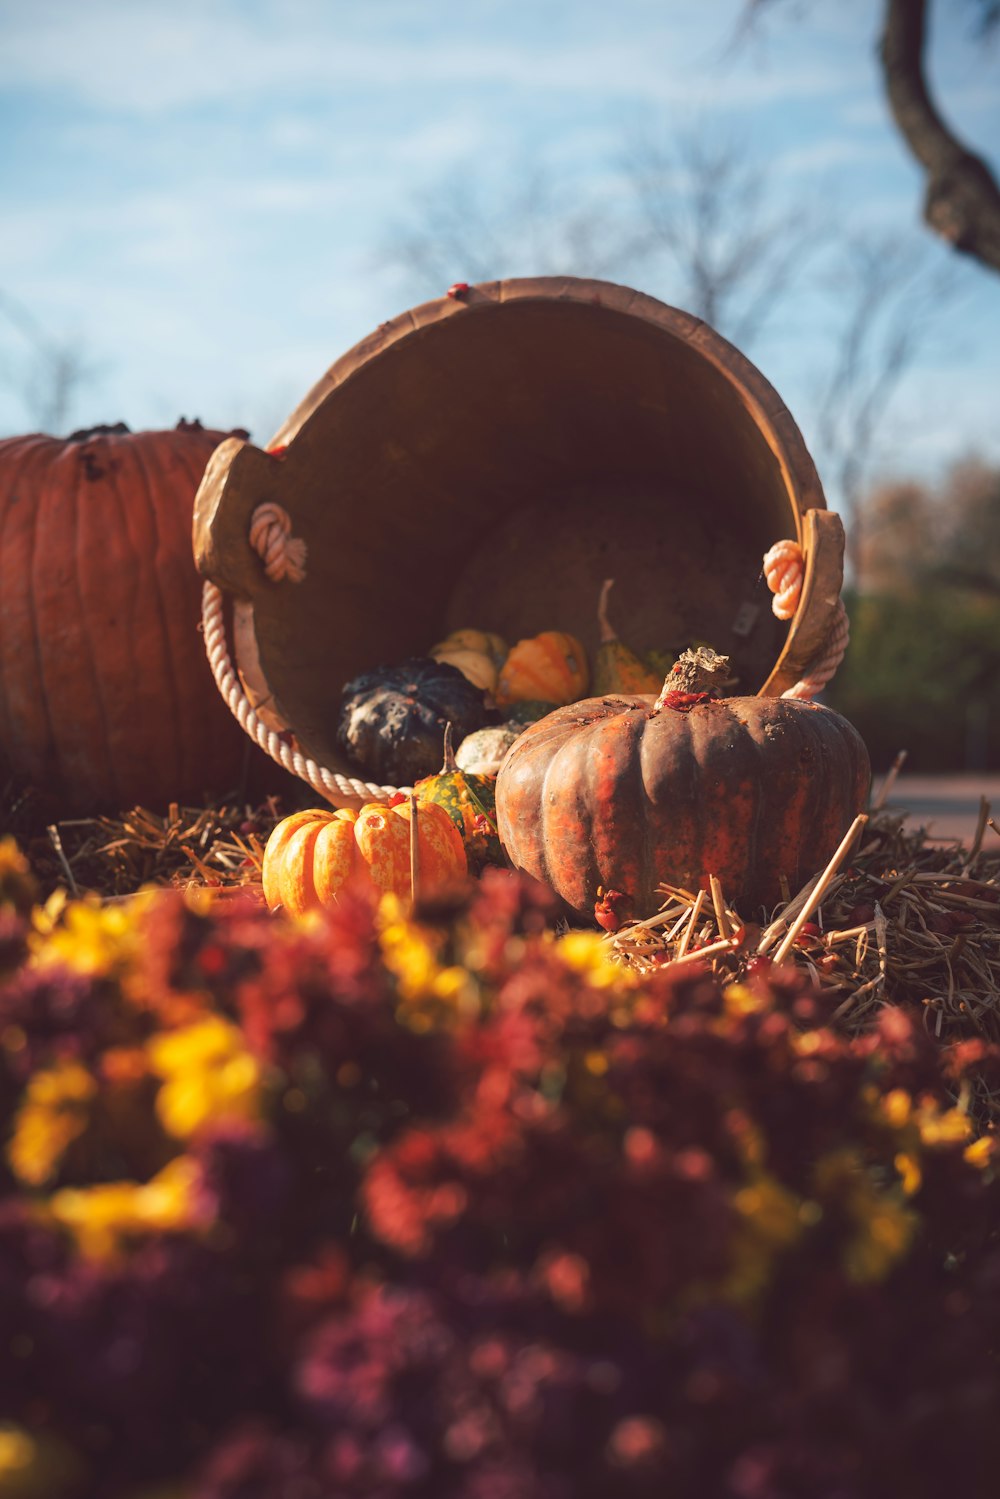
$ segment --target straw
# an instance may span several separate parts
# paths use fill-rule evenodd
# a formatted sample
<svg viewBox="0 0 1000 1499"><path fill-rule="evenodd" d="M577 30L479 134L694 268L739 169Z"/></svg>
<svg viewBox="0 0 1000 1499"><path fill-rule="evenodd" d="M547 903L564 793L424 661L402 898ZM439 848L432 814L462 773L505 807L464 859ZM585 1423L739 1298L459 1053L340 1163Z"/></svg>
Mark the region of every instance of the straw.
<svg viewBox="0 0 1000 1499"><path fill-rule="evenodd" d="M418 897L419 885L419 843L418 839L419 823L418 805L415 792L411 791L409 795L410 816L409 837L411 899L415 905ZM448 743L446 732L446 748Z"/></svg>
<svg viewBox="0 0 1000 1499"><path fill-rule="evenodd" d="M861 813L857 816L835 852L776 952L773 960L777 965L783 961L805 923L816 909L854 843L858 834L868 821L868 814Z"/></svg>

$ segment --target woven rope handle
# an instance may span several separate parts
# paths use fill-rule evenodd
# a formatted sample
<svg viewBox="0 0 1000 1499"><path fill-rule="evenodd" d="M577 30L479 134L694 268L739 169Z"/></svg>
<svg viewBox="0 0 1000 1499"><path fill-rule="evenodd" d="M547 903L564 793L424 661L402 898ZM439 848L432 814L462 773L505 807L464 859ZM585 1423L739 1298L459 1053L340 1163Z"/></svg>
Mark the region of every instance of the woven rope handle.
<svg viewBox="0 0 1000 1499"><path fill-rule="evenodd" d="M239 724L255 743L287 771L308 783L317 792L335 805L345 800L384 801L400 790L407 792L411 788L379 785L332 771L303 754L284 737L265 725L252 706L238 677L230 656L226 636L222 593L215 584L205 580L202 599L202 625L208 658L219 692Z"/></svg>
<svg viewBox="0 0 1000 1499"><path fill-rule="evenodd" d="M772 602L772 611L779 619L788 620L794 616L799 604L805 568L803 553L798 543L790 540L782 540L772 546L764 558L763 567L768 587L775 596ZM813 661L802 678L782 694L782 698L812 699L833 677L842 662L850 637L848 616L842 598L838 597L836 613L825 648Z"/></svg>
<svg viewBox="0 0 1000 1499"><path fill-rule="evenodd" d="M218 690L232 713L248 736L281 767L304 781L334 805L347 800L383 801L400 791L408 792L411 788L380 785L335 772L302 754L285 736L269 728L256 713L240 681L231 658L226 636L223 595L217 585L205 580L202 596L202 625L207 656ZM291 518L281 506L269 501L256 508L250 520L249 541L254 551L261 557L267 576L274 582L300 583L305 577L307 550L304 540L293 536Z"/></svg>

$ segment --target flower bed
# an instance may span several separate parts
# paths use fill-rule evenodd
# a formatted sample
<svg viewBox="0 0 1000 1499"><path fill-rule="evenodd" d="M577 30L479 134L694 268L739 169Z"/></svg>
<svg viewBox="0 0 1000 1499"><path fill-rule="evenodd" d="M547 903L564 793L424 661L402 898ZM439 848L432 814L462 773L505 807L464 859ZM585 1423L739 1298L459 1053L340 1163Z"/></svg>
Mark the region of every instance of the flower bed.
<svg viewBox="0 0 1000 1499"><path fill-rule="evenodd" d="M795 968L760 969L740 983L701 969L641 973L609 960L610 944L594 932L557 932L542 890L501 871L413 913L349 896L305 924L269 917L249 895L218 900L171 891L29 911L24 878L8 850L0 957L4 1156L0 1172L0 1399L11 1423L0 1431L0 1492L108 1499L309 1499L326 1495L464 1499L598 1499L604 1496L987 1495L998 1460L1000 1204L993 1135L977 1136L967 1111L970 1077L1000 1079L998 1052L975 1039L944 1049L913 1014L884 1006L865 1035L849 1037L828 1024L836 1004Z"/></svg>

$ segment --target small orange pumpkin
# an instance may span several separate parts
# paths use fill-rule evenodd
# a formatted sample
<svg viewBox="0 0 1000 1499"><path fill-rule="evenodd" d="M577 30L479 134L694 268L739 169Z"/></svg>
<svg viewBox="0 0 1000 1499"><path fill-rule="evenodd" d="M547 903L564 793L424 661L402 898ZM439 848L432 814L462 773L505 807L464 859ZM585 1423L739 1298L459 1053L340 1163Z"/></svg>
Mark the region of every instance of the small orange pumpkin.
<svg viewBox="0 0 1000 1499"><path fill-rule="evenodd" d="M268 840L263 858L262 879L265 898L271 911L280 906L297 916L330 904L349 879L374 891L410 894L410 802L403 798L398 804L370 803L359 809L312 809L292 814L276 826ZM420 889L427 890L462 879L467 874L467 861L462 837L443 806L420 804L417 831Z"/></svg>
<svg viewBox="0 0 1000 1499"><path fill-rule="evenodd" d="M538 700L558 706L576 701L586 692L589 680L589 669L585 650L579 641L568 632L543 631L537 636L520 640L510 651L500 673L495 697L499 707L525 700Z"/></svg>

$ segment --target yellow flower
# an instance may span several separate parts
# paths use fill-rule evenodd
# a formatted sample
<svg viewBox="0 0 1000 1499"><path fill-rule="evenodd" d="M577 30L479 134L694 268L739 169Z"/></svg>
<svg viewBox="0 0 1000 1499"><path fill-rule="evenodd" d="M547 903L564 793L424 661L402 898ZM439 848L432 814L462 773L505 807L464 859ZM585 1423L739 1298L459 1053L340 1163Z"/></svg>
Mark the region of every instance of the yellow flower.
<svg viewBox="0 0 1000 1499"><path fill-rule="evenodd" d="M81 1463L68 1446L50 1434L36 1434L18 1425L4 1422L0 1427L0 1499L59 1499L77 1491L82 1473Z"/></svg>
<svg viewBox="0 0 1000 1499"><path fill-rule="evenodd" d="M724 1293L741 1303L753 1300L768 1284L777 1257L796 1243L804 1229L813 1220L800 1199L767 1173L759 1172L752 1181L734 1193L732 1201L741 1221L734 1234L733 1249L733 1264L724 1284Z"/></svg>
<svg viewBox="0 0 1000 1499"><path fill-rule="evenodd" d="M894 1129L899 1130L903 1129L911 1118L913 1102L912 1097L909 1092L901 1088L897 1088L886 1093L881 1099L879 1105L879 1111L887 1124Z"/></svg>
<svg viewBox="0 0 1000 1499"><path fill-rule="evenodd" d="M30 940L36 961L41 964L60 963L80 973L116 976L129 966L141 942L140 920L156 892L147 890L119 903L103 903L95 896L67 904L64 900L51 900L35 916L35 930Z"/></svg>
<svg viewBox="0 0 1000 1499"><path fill-rule="evenodd" d="M411 1029L420 1032L478 1014L480 1000L478 983L469 969L461 965L442 965L439 960L441 939L436 940L418 926L402 918L400 903L395 897L386 896L380 906L380 943L384 965L395 977L400 1000L398 1019Z"/></svg>
<svg viewBox="0 0 1000 1499"><path fill-rule="evenodd" d="M163 1080L156 1099L156 1111L166 1131L179 1139L189 1137L205 1124L228 1120L257 1118L260 1110L261 1076L258 1062L245 1048L240 1030L217 1015L180 1029L155 1036L146 1044L151 1070Z"/></svg>
<svg viewBox="0 0 1000 1499"><path fill-rule="evenodd" d="M873 1192L859 1215L860 1221L858 1231L845 1248L845 1268L850 1278L860 1283L870 1283L882 1280L909 1248L918 1222L916 1215L902 1203L886 1193L877 1194Z"/></svg>
<svg viewBox="0 0 1000 1499"><path fill-rule="evenodd" d="M996 1149L994 1137L985 1134L967 1146L963 1152L963 1159L977 1169L982 1169L991 1164Z"/></svg>
<svg viewBox="0 0 1000 1499"><path fill-rule="evenodd" d="M585 931L570 931L556 939L556 949L563 962L573 971L582 975L593 987L604 988L618 987L627 989L635 984L636 976L632 971L613 959L611 946L597 933Z"/></svg>
<svg viewBox="0 0 1000 1499"><path fill-rule="evenodd" d="M882 1189L870 1170L853 1150L846 1148L829 1154L818 1162L814 1175L817 1195L823 1201L833 1201L848 1218L854 1229L844 1249L844 1268L851 1279L864 1284L881 1280L908 1250L919 1221L918 1216L905 1202L905 1191L919 1187L919 1161L898 1155L895 1163L902 1178L900 1185Z"/></svg>
<svg viewBox="0 0 1000 1499"><path fill-rule="evenodd" d="M8 1479L19 1477L27 1472L35 1460L37 1444L27 1431L15 1426L5 1425L0 1427L0 1495L6 1486Z"/></svg>
<svg viewBox="0 0 1000 1499"><path fill-rule="evenodd" d="M727 1014L735 1018L758 1012L764 1007L766 1001L753 994L746 985L739 983L728 984L723 993L723 997Z"/></svg>
<svg viewBox="0 0 1000 1499"><path fill-rule="evenodd" d="M898 1152L894 1159L894 1165L901 1178L902 1190L907 1197L915 1195L920 1188L922 1181L922 1172L920 1164L916 1157L907 1152Z"/></svg>
<svg viewBox="0 0 1000 1499"><path fill-rule="evenodd" d="M128 1181L111 1182L79 1189L65 1189L53 1195L47 1206L49 1217L75 1236L82 1253L93 1258L106 1258L119 1249L123 1238L146 1233L186 1229L196 1221L195 1196L199 1175L198 1163L182 1154L170 1162L145 1185Z"/></svg>
<svg viewBox="0 0 1000 1499"><path fill-rule="evenodd" d="M12 837L7 836L0 839L0 906L9 905L24 916L28 914L37 897L37 887L28 861Z"/></svg>
<svg viewBox="0 0 1000 1499"><path fill-rule="evenodd" d="M751 1224L756 1234L772 1247L784 1248L795 1242L801 1230L800 1202L797 1196L786 1189L774 1178L762 1173L753 1183L735 1192L733 1204L745 1221Z"/></svg>
<svg viewBox="0 0 1000 1499"><path fill-rule="evenodd" d="M937 1145L959 1143L968 1139L972 1133L972 1125L966 1112L957 1106L943 1111L932 1103L925 1103L917 1110L915 1118L921 1139L925 1146L933 1147Z"/></svg>
<svg viewBox="0 0 1000 1499"><path fill-rule="evenodd" d="M146 1048L152 1070L161 1077L168 1077L191 1070L201 1070L223 1064L242 1046L242 1036L238 1029L220 1016L210 1016L178 1029L159 1033L150 1039Z"/></svg>
<svg viewBox="0 0 1000 1499"><path fill-rule="evenodd" d="M439 971L439 964L430 942L412 925L404 921L394 921L382 929L380 940L384 963L396 977L400 993L404 999L412 1000L424 994L432 985Z"/></svg>
<svg viewBox="0 0 1000 1499"><path fill-rule="evenodd" d="M28 1084L25 1097L16 1117L12 1137L7 1148L7 1156L14 1173L23 1184L39 1187L53 1176L66 1148L87 1129L91 1101L97 1092L97 1083L87 1069L75 1060L60 1060L50 1068L35 1071Z"/></svg>

